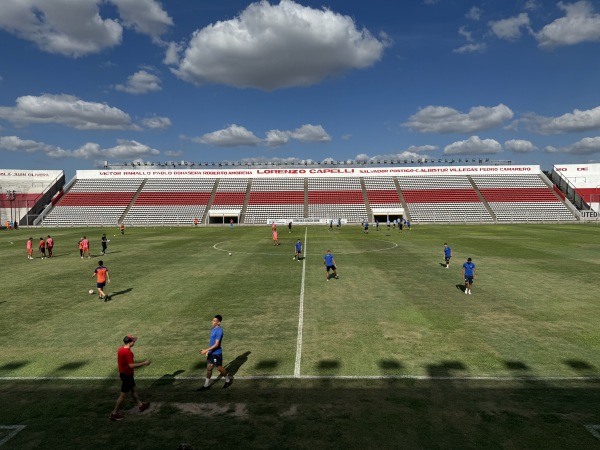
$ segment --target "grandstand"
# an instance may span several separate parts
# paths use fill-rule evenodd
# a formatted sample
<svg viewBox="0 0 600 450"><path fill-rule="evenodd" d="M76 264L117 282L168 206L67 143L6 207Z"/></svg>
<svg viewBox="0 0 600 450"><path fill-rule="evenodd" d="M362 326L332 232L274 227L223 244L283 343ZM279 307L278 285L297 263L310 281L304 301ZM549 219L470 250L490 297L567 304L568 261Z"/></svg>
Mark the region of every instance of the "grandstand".
<svg viewBox="0 0 600 450"><path fill-rule="evenodd" d="M565 193L566 197L580 210L583 218L598 219L600 211L600 164L565 164L554 166L551 176L556 189Z"/></svg>
<svg viewBox="0 0 600 450"><path fill-rule="evenodd" d="M7 222L20 226L32 224L46 206L56 200L60 195L65 182L64 172L56 170L26 170L0 169L0 224L5 227Z"/></svg>
<svg viewBox="0 0 600 450"><path fill-rule="evenodd" d="M581 213L537 166L500 165L415 167L396 165L375 167L358 164L325 167L318 165L208 168L142 167L88 171L80 171L35 220L35 224L52 227L67 226L115 225L121 223L131 226L191 226L196 219L202 224L227 224L231 221L244 224L264 224L270 221L312 223L325 223L331 220L355 223L364 221L404 219L416 223L508 223L531 222L569 222L581 219Z"/></svg>

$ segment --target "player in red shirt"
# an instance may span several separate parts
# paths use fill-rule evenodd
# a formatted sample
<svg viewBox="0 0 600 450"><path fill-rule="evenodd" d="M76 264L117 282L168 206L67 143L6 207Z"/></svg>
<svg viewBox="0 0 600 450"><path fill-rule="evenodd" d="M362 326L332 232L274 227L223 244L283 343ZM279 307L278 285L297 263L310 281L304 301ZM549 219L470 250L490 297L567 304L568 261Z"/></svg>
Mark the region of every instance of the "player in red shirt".
<svg viewBox="0 0 600 450"><path fill-rule="evenodd" d="M38 245L41 258L41 259L45 259L46 257L46 243L42 236L41 238L40 236L40 240Z"/></svg>
<svg viewBox="0 0 600 450"><path fill-rule="evenodd" d="M98 261L99 266L97 267L92 275L97 277L97 287L100 299L105 301L105 303L109 299L104 290L106 283L110 283L110 277L107 268L103 266L103 261Z"/></svg>
<svg viewBox="0 0 600 450"><path fill-rule="evenodd" d="M89 241L86 236L84 236L82 242L83 249L82 258L84 257L87 252L87 258L91 258L90 253L89 245Z"/></svg>
<svg viewBox="0 0 600 450"><path fill-rule="evenodd" d="M115 407L109 416L110 420L115 421L123 420L124 417L119 411L129 391L138 407L138 412L143 412L150 406L150 402L142 402L138 396L135 388L134 369L152 364L149 359L139 363L134 363L134 356L131 350L137 340L138 339L130 334L123 338L124 345L118 351L118 369L122 383L121 392L117 400Z"/></svg>
<svg viewBox="0 0 600 450"><path fill-rule="evenodd" d="M51 258L53 255L53 249L54 243L53 238L49 235L48 234L46 241L46 246L48 253L48 258Z"/></svg>
<svg viewBox="0 0 600 450"><path fill-rule="evenodd" d="M34 238L30 237L27 242L27 249L28 259L33 259L33 255L32 257L33 251L33 239Z"/></svg>

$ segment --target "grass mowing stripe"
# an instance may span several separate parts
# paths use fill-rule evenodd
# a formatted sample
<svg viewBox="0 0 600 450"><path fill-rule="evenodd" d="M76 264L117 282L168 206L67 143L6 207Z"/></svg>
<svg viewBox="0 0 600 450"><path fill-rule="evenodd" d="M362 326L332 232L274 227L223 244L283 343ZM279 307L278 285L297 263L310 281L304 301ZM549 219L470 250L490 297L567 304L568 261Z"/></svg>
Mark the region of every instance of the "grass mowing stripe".
<svg viewBox="0 0 600 450"><path fill-rule="evenodd" d="M246 376L235 376L236 380L316 380L411 380L434 381L492 381L503 382L526 381L587 381L600 381L600 376L489 376L439 376L417 375L307 375L250 375ZM51 376L29 377L26 376L22 377L0 377L0 382L7 381L101 381L118 380L118 377L103 377ZM188 380L192 381L205 380L205 376L173 376L168 380ZM164 380L164 376L136 376L136 380L144 380L151 381Z"/></svg>
<svg viewBox="0 0 600 450"><path fill-rule="evenodd" d="M294 374L296 378L300 377L302 346L303 317L304 313L304 289L305 283L306 261L306 256L307 234L308 228L305 228L304 245L304 252L301 283L300 300L299 310L298 329Z"/></svg>

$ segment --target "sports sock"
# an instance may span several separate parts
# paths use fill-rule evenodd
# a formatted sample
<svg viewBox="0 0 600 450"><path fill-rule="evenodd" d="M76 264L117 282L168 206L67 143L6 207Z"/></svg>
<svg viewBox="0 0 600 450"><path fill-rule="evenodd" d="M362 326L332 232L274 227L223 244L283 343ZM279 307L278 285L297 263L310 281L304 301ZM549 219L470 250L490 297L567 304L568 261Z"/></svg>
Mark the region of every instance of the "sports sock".
<svg viewBox="0 0 600 450"><path fill-rule="evenodd" d="M208 378L206 378L205 381L204 387L208 387L210 383L210 379Z"/></svg>

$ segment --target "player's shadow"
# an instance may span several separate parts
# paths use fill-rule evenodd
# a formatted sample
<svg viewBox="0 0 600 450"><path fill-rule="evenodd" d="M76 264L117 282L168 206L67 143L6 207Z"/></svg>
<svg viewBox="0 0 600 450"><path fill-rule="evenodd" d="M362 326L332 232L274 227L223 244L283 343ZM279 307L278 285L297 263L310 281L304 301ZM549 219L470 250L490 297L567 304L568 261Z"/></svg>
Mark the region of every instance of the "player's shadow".
<svg viewBox="0 0 600 450"><path fill-rule="evenodd" d="M465 292L465 285L461 284L457 284L456 287L459 290L463 292Z"/></svg>
<svg viewBox="0 0 600 450"><path fill-rule="evenodd" d="M0 371L10 371L22 368L23 367L28 364L29 364L29 361L17 361L13 362L10 362L6 363L1 366L0 367Z"/></svg>
<svg viewBox="0 0 600 450"><path fill-rule="evenodd" d="M248 357L251 353L252 352L248 351L238 356L237 357L226 365L225 368L229 373L232 377L233 376L238 372L242 365L246 363L248 361Z"/></svg>
<svg viewBox="0 0 600 450"><path fill-rule="evenodd" d="M127 289L119 291L113 292L115 293L110 293L108 297L109 297L108 300L112 300L117 296L126 294L132 291L134 289L132 288L127 288Z"/></svg>
<svg viewBox="0 0 600 450"><path fill-rule="evenodd" d="M439 262L440 266L445 268L446 266L445 262L440 262L440 264Z"/></svg>
<svg viewBox="0 0 600 450"><path fill-rule="evenodd" d="M166 374L162 376L151 384L151 387L159 387L170 386L174 384L176 376L180 375L180 374L185 372L185 370L180 369L175 371L171 374Z"/></svg>

